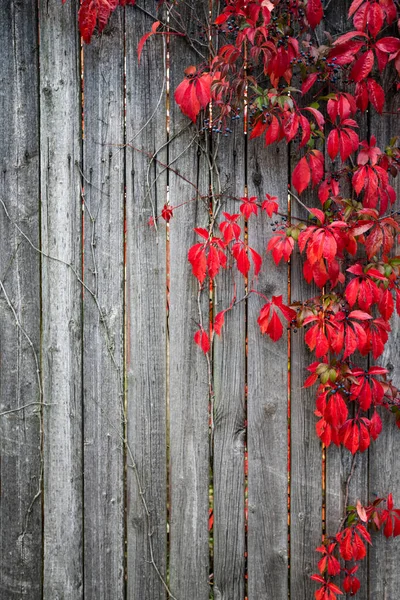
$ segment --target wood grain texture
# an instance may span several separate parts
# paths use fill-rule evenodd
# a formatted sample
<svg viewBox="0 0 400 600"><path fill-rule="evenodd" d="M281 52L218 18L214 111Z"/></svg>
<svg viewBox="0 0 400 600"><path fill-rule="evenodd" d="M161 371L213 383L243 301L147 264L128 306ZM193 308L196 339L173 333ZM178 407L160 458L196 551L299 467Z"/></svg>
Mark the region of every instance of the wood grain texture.
<svg viewBox="0 0 400 600"><path fill-rule="evenodd" d="M1 18L0 23L0 200L5 203L12 222L7 218L4 208L0 205L0 483L0 597L9 600L25 598L39 600L41 596L42 547L40 426L41 402L38 367L40 336L40 258L16 228L16 223L37 248L39 244L39 155L37 11L35 2L29 0L25 3L0 1Z"/></svg>
<svg viewBox="0 0 400 600"><path fill-rule="evenodd" d="M347 482L351 470L352 460L352 455L345 447L338 448L332 444L326 451L326 495L325 499L326 513L326 531L327 535L333 536L337 533L339 525L345 513L345 501ZM368 502L368 469L369 451L356 455L354 472L349 483L348 496L348 504L354 505L359 498L363 503ZM352 25L347 16L351 0L341 0L339 8L337 3L331 4L325 14L326 29L336 36L352 29ZM368 600L368 560L360 561L357 575L361 582L361 588L357 595L361 600ZM368 136L368 115L359 113L356 120L360 125L359 134L361 140ZM332 169L339 170L342 164L339 156L335 159L334 164L326 155L326 167L328 171ZM368 368L368 358L357 354L352 358L361 368ZM341 186L342 194L346 197L351 196L351 188L350 181L341 180ZM354 413L355 405L350 405L350 414ZM351 264L353 258L349 257L347 267ZM341 577L342 582L344 578L344 573ZM347 269L346 264L343 269Z"/></svg>
<svg viewBox="0 0 400 600"><path fill-rule="evenodd" d="M124 142L124 42L123 10L116 10L102 36L93 38L91 44L84 47L84 120L85 128L83 161L84 183L84 282L97 298L98 302L85 290L83 305L84 319L83 342L84 473L84 591L86 600L122 600L124 596L124 475L123 429L124 413L123 399L124 297L124 150L121 146Z"/></svg>
<svg viewBox="0 0 400 600"><path fill-rule="evenodd" d="M382 435L369 447L369 494L371 501L376 497L386 497L388 493L392 493L396 508L400 505L400 475L398 465L398 458L400 451L400 433L394 422L394 417L389 413L384 414L381 410L383 425ZM400 551L400 539L386 539L381 533L373 536L373 544L369 554L369 600L385 600L398 597L400 585L400 574L398 566L398 559ZM399 94L396 90L394 69L388 69L385 75L384 88L391 90L387 93L384 111L388 114L378 115L371 107L370 124L370 134L376 136L378 146L383 150L391 139L399 132L399 117L400 101ZM395 311L390 321L392 329L388 342L382 355L376 362L388 369L389 375L395 386L400 387L400 328L399 317ZM390 180L397 194L395 209L399 210L400 204L400 181L398 177ZM398 256L400 248L397 243L396 253Z"/></svg>
<svg viewBox="0 0 400 600"><path fill-rule="evenodd" d="M196 129L180 111L179 107L171 101L171 141L169 147L169 161L172 166L169 176L171 205L187 202L185 206L177 209L170 224L170 261L169 352L170 362L169 381L170 431L170 578L172 592L178 599L205 600L209 599L208 495L209 465L209 404L207 362L203 353L194 343L193 336L198 328L199 316L197 301L198 285L187 259L188 249L200 240L193 230L193 226L208 227L208 205L209 177L204 134L197 138ZM191 52L185 40L176 37L171 39L171 90L174 91L184 76L183 69L189 64L194 64L200 57ZM182 6L183 22L190 32L197 33L198 18L203 19L208 6L207 0ZM208 332L208 293L206 288L202 295L201 304L204 328ZM199 192L187 182L183 178L195 184ZM198 194L207 197L203 201Z"/></svg>
<svg viewBox="0 0 400 600"><path fill-rule="evenodd" d="M126 294L127 316L127 398L128 440L129 450L127 456L127 589L128 599L159 600L166 597L164 587L151 562L150 542L153 546L154 560L163 578L167 576L167 479L166 370L167 366L166 321L167 300L166 295L166 225L161 218L156 229L148 224L150 216L160 214L166 199L166 172L157 161L166 162L166 85L165 58L162 37L154 38L146 44L139 67L137 57L137 45L142 35L150 30L153 20L135 8L126 11L126 30L129 34L126 39L127 89L127 139L126 162L127 184L127 275ZM130 451L133 455L150 515L147 521L135 475L132 469Z"/></svg>
<svg viewBox="0 0 400 600"><path fill-rule="evenodd" d="M315 388L302 388L308 373L306 369L315 359L315 355L309 352L304 341L304 329L291 333L291 355L290 359L291 381L291 412L290 417L291 429L290 452L291 458L290 491L291 506L290 513L290 589L292 598L312 598L315 590L315 584L309 577L316 569L318 557L315 548L321 543L322 529L322 450L320 441L316 434L315 428L316 418L314 414L315 406ZM291 258L291 303L300 302L321 293L314 285L308 285L302 274L303 260L296 249ZM291 212L294 224L296 215L302 219L307 218L306 211L292 198L291 203ZM306 206L317 206L319 203L315 193L307 191L303 193L301 199ZM292 172L300 157L299 149L292 144L290 159Z"/></svg>
<svg viewBox="0 0 400 600"><path fill-rule="evenodd" d="M221 337L215 336L213 356L214 390L215 395L214 410L214 433L213 456L214 525L213 529L214 551L214 583L213 590L215 600L240 600L244 599L245 575L245 488L244 458L245 442L245 377L246 361L245 348L246 326L246 306L244 301L225 314L225 322ZM227 124L233 131L227 137L215 135L212 149L216 152L215 171L213 177L214 191L217 195L223 192L220 210L232 214L238 213L240 203L233 199L243 197L245 188L245 151L243 124L242 120ZM245 296L244 280L235 267L230 267L217 277L213 305L214 316L231 305L235 293L238 301ZM218 222L224 221L226 217L220 212ZM218 229L215 235L221 235Z"/></svg>
<svg viewBox="0 0 400 600"><path fill-rule="evenodd" d="M288 590L288 471L288 349L286 332L280 341L275 343L266 336L262 336L257 321L259 312L265 301L255 294L249 297L248 326L248 398L247 402L248 438L248 600L287 599ZM261 203L267 194L278 196L281 213L287 213L287 199L288 150L285 143L266 149L263 139L248 142L248 180L249 196L257 196ZM263 258L263 265L258 282L254 282L254 287L270 299L274 296L283 296L283 301L287 302L288 280L288 268L286 263L276 266L270 253L266 254L267 241L274 235L270 220L265 213L249 219L248 230L248 242Z"/></svg>
<svg viewBox="0 0 400 600"><path fill-rule="evenodd" d="M40 0L39 5L40 49L40 79L41 211L41 237L43 253L55 258L42 257L42 359L45 407L44 412L44 553L43 594L44 600L79 600L83 595L82 544L83 540L82 513L82 288L76 275L81 273L82 253L80 175L77 167L81 162L81 128L79 38L77 30L77 1L70 1L63 6L56 0Z"/></svg>

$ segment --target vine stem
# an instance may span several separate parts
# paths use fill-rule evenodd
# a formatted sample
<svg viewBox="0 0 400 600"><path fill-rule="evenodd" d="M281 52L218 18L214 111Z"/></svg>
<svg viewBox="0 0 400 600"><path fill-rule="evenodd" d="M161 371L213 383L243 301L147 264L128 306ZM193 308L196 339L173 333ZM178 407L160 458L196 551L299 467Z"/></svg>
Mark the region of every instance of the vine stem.
<svg viewBox="0 0 400 600"><path fill-rule="evenodd" d="M354 454L352 460L350 471L346 481L346 483L344 501L344 513L345 513L340 523L338 531L339 533L343 527L347 517L347 507L349 495L350 484L355 471L356 461L356 454Z"/></svg>

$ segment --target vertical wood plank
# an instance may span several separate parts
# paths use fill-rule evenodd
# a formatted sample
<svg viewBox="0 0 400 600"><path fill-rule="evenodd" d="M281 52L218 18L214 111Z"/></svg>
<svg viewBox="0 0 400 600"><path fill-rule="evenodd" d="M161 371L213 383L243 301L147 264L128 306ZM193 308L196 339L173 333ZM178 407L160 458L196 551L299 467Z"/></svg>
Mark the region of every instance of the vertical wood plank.
<svg viewBox="0 0 400 600"><path fill-rule="evenodd" d="M96 300L85 290L83 306L84 316L83 351L84 421L84 593L87 600L121 600L124 596L124 482L123 423L124 415L123 380L124 314L124 150L120 147L124 142L124 38L123 14L122 8L114 13L102 36L93 38L91 44L84 47L84 182L84 282L95 296Z"/></svg>
<svg viewBox="0 0 400 600"><path fill-rule="evenodd" d="M9 600L22 598L41 599L42 551L40 421L39 347L40 341L40 257L16 228L16 223L35 246L39 246L39 146L37 10L35 1L29 0L23 3L0 1L0 46L1 50L0 71L0 198L4 203L12 221L8 219L4 207L0 205L0 482L0 597Z"/></svg>
<svg viewBox="0 0 400 600"><path fill-rule="evenodd" d="M213 515L214 565L214 599L219 600L243 600L245 583L245 515L244 497L245 475L244 471L245 425L246 326L245 302L241 302L225 315L225 322L221 337L215 336L213 356L214 388L215 399L214 404L213 482L214 502ZM214 135L213 149L216 153L216 160L213 187L215 195L223 192L221 199L221 211L237 214L240 203L233 198L243 197L245 188L245 151L243 121L237 121L231 124L227 121L233 132L226 137ZM229 267L217 277L214 295L213 316L230 306L235 292L238 301L245 296L244 278ZM219 223L226 218L220 213ZM217 229L216 235L221 235Z"/></svg>
<svg viewBox="0 0 400 600"><path fill-rule="evenodd" d="M338 448L332 444L326 451L326 495L325 499L326 513L326 535L331 536L336 535L340 523L345 513L345 497L348 477L351 471L352 459L351 453L342 446ZM349 484L348 503L353 506L358 498L364 503L368 501L368 452L356 455L354 472ZM325 12L326 30L331 32L336 37L352 29L352 25L347 16L351 0L341 0L340 4L331 4ZM360 562L357 575L361 582L361 588L357 595L361 600L365 600L369 597L368 584L368 560ZM359 134L361 140L368 136L368 124L367 115L359 113L356 121L360 124ZM340 169L341 162L339 156L332 165L332 161L326 156L327 170ZM357 354L354 358L355 362L363 368L368 368L368 358ZM351 188L346 181L341 180L342 193L351 195ZM350 411L354 410L354 406L349 406Z"/></svg>
<svg viewBox="0 0 400 600"><path fill-rule="evenodd" d="M316 358L308 349L304 341L304 330L291 333L291 353L290 360L291 382L291 413L290 417L291 429L290 451L291 459L290 488L291 507L290 514L290 592L292 598L312 598L316 587L310 577L315 571L318 557L315 548L321 543L322 529L322 450L320 441L315 432L315 388L302 388L308 373L306 369ZM322 293L316 286L307 284L302 273L303 262L297 249L292 255L291 264L291 303L302 301ZM305 210L292 199L291 208L293 223L297 223L295 216L305 220L308 216ZM304 192L301 199L307 206L318 206L318 200L315 192ZM292 143L290 158L292 172L300 157L298 150Z"/></svg>
<svg viewBox="0 0 400 600"><path fill-rule="evenodd" d="M377 496L384 497L392 493L396 508L400 505L400 477L398 465L398 458L400 451L400 433L394 422L394 417L389 413L380 412L384 426L381 435L369 448L370 463L369 470L369 492L371 501ZM398 560L400 549L400 539L386 539L381 533L373 536L373 545L370 549L369 560L369 566L370 600L384 600L397 597L400 584L400 575L398 565ZM379 115L371 108L370 127L371 135L375 135L377 140L377 146L384 150L391 140L399 131L399 119L400 99L396 88L394 72L389 68L385 73L384 89L388 89L384 110L386 114ZM388 377L392 379L395 386L400 387L400 368L399 363L400 341L400 328L399 317L395 311L390 322L392 329L388 342L382 355L376 362L388 369L389 373ZM398 176L394 181L391 177L391 182L397 193L396 209L399 210L400 202L400 180ZM399 247L397 243L396 254L399 255Z"/></svg>
<svg viewBox="0 0 400 600"><path fill-rule="evenodd" d="M248 339L248 508L248 600L286 599L288 591L288 478L287 467L288 445L288 350L286 333L277 344L261 334L257 320L261 308L266 301L254 294L249 300ZM249 196L257 196L260 203L267 194L278 196L280 209L284 214L287 209L288 150L285 143L266 149L262 140L249 141L248 152L248 175ZM288 271L286 263L276 266L270 254L265 253L268 241L273 234L270 222L266 214L249 218L248 233L248 242L263 258L264 264L255 288L269 298L283 295L283 301L287 303Z"/></svg>
<svg viewBox="0 0 400 600"><path fill-rule="evenodd" d="M171 97L171 123L169 153L169 162L173 165L169 177L171 205L189 203L176 210L170 224L170 278L169 345L170 367L169 399L170 405L170 579L172 592L178 599L209 600L208 495L209 463L208 382L207 363L204 354L194 343L193 336L198 328L199 314L197 301L198 285L187 259L188 250L199 238L193 231L193 226L208 227L208 201L201 199L199 194L207 198L209 187L208 165L204 155L205 135L199 136ZM191 51L185 39L171 38L171 96L184 76L183 70L189 65L198 63L202 58ZM208 13L208 0L202 0L195 5L188 3L179 7L183 24L195 39L199 32L198 28ZM208 292L206 283L201 300L204 328L208 332ZM194 43L202 52L207 52L207 47ZM199 192L191 185L187 181L194 183Z"/></svg>
<svg viewBox="0 0 400 600"><path fill-rule="evenodd" d="M160 214L166 199L166 172L157 161L166 162L166 150L156 153L167 141L166 124L166 85L165 54L161 37L151 39L146 45L138 66L137 46L141 36L152 28L153 20L137 9L128 7L126 11L126 60L127 70L126 133L128 145L126 152L127 196L126 214L127 218L127 381L128 385L127 402L128 434L127 473L127 592L129 600L160 600L165 597L164 587L151 562L153 552L156 566L165 580L167 575L167 534L166 511L167 504L166 379L166 282L166 225L160 218L156 229L149 226L149 217ZM136 463L142 490L138 488L136 477L131 467L132 459L131 452ZM142 501L141 490L151 516L147 520ZM148 158L157 153L153 161Z"/></svg>
<svg viewBox="0 0 400 600"><path fill-rule="evenodd" d="M44 413L44 600L79 600L83 595L82 550L82 369L82 322L82 288L76 275L80 275L82 262L80 174L76 164L81 162L81 117L80 94L79 41L77 29L77 2L72 0L63 6L56 0L39 0L40 52L41 200L41 235L43 253L55 258L42 257L42 358L45 406Z"/></svg>

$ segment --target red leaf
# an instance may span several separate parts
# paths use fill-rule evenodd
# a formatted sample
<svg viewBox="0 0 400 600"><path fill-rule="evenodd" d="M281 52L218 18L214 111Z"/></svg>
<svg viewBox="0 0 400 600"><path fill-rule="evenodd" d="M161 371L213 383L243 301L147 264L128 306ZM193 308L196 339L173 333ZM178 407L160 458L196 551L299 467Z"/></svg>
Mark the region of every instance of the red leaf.
<svg viewBox="0 0 400 600"><path fill-rule="evenodd" d="M353 1L349 9L348 16L351 17L357 10L364 1L365 0L353 0Z"/></svg>
<svg viewBox="0 0 400 600"><path fill-rule="evenodd" d="M303 95L307 93L311 88L317 80L319 75L317 72L308 75L302 84L301 91Z"/></svg>
<svg viewBox="0 0 400 600"><path fill-rule="evenodd" d="M368 50L357 59L353 66L350 74L350 78L357 82L358 82L367 77L373 68L374 60L373 50Z"/></svg>
<svg viewBox="0 0 400 600"><path fill-rule="evenodd" d="M372 2L369 6L367 21L368 25L368 29L372 36L376 37L382 27L383 23L383 12L381 6L376 2Z"/></svg>
<svg viewBox="0 0 400 600"><path fill-rule="evenodd" d="M378 304L378 309L385 321L388 321L391 317L394 310L394 303L392 295L390 290L387 289L382 292L381 298Z"/></svg>
<svg viewBox="0 0 400 600"><path fill-rule="evenodd" d="M283 331L283 327L281 322L276 312L274 311L271 319L266 330L266 332L270 337L273 341L277 341L282 337Z"/></svg>
<svg viewBox="0 0 400 600"><path fill-rule="evenodd" d="M205 330L201 328L195 333L194 338L195 343L200 347L205 354L209 353L210 347L210 342L209 337Z"/></svg>
<svg viewBox="0 0 400 600"><path fill-rule="evenodd" d="M328 154L333 161L336 157L339 151L339 134L338 129L335 128L329 133L327 141L327 146Z"/></svg>
<svg viewBox="0 0 400 600"><path fill-rule="evenodd" d="M306 9L306 13L307 19L310 25L314 29L319 24L323 17L323 9L321 0L308 0Z"/></svg>
<svg viewBox="0 0 400 600"><path fill-rule="evenodd" d="M311 175L310 168L306 159L304 156L298 163L295 168L293 172L292 178L293 184L300 195L306 188L309 184L311 179Z"/></svg>
<svg viewBox="0 0 400 600"><path fill-rule="evenodd" d="M169 206L171 205L164 204L164 206L161 212L161 215L164 220L168 223L172 217L173 215L173 207Z"/></svg>
<svg viewBox="0 0 400 600"><path fill-rule="evenodd" d="M144 45L148 38L156 33L157 29L160 24L160 21L155 21L157 22L154 22L151 28L151 31L144 34L140 40L138 46L137 50L138 56L138 61L140 64L140 60L142 52Z"/></svg>
<svg viewBox="0 0 400 600"><path fill-rule="evenodd" d="M249 247L249 248L252 258L254 265L254 273L256 277L259 273L262 265L262 259L261 257L253 248Z"/></svg>
<svg viewBox="0 0 400 600"><path fill-rule="evenodd" d="M235 243L232 247L232 253L237 262L237 267L239 271L244 277L247 276L248 272L250 268L250 263L246 251L245 247L239 243Z"/></svg>
<svg viewBox="0 0 400 600"><path fill-rule="evenodd" d="M200 283L204 282L206 276L207 262L205 249L203 244L199 243L192 246L189 250L188 255L188 259L192 266L192 271L194 276L198 279Z"/></svg>
<svg viewBox="0 0 400 600"><path fill-rule="evenodd" d="M306 110L310 112L314 117L315 118L317 123L320 130L323 130L323 127L325 123L325 119L320 111L312 107L307 107L303 110Z"/></svg>
<svg viewBox="0 0 400 600"><path fill-rule="evenodd" d="M372 78L368 78L367 83L369 98L376 111L381 114L383 110L385 100L385 96L383 88Z"/></svg>
<svg viewBox="0 0 400 600"><path fill-rule="evenodd" d="M271 123L266 132L265 139L265 145L267 146L281 139L281 126L278 120L275 116L272 116Z"/></svg>
<svg viewBox="0 0 400 600"><path fill-rule="evenodd" d="M240 211L243 215L247 221L249 219L251 214L253 213L256 215L258 214L257 199L257 197L251 197L249 198L245 197L241 197L242 203L240 207Z"/></svg>
<svg viewBox="0 0 400 600"><path fill-rule="evenodd" d="M310 166L311 178L313 186L319 184L323 177L324 173L324 157L322 153L318 150L312 150L309 155Z"/></svg>
<svg viewBox="0 0 400 600"><path fill-rule="evenodd" d="M400 39L395 37L385 37L378 40L375 44L376 48L383 52L390 53L390 54L398 52L400 49Z"/></svg>
<svg viewBox="0 0 400 600"><path fill-rule="evenodd" d="M85 43L89 44L96 25L97 17L97 8L92 0L82 0L81 6L80 6L78 14L78 20L80 33Z"/></svg>
<svg viewBox="0 0 400 600"><path fill-rule="evenodd" d="M262 209L266 211L269 217L272 217L273 214L278 212L279 206L277 200L279 199L275 196L271 196L268 194L266 194L267 199L262 202Z"/></svg>
<svg viewBox="0 0 400 600"><path fill-rule="evenodd" d="M215 316L214 323L214 330L216 334L220 336L221 334L222 328L224 324L225 314L225 310L220 312Z"/></svg>

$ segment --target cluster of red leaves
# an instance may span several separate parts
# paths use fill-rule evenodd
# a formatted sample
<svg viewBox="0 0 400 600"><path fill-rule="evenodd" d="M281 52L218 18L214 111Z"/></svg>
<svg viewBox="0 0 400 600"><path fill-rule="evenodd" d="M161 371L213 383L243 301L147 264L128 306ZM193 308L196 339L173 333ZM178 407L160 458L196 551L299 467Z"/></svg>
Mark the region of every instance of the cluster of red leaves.
<svg viewBox="0 0 400 600"><path fill-rule="evenodd" d="M102 32L107 24L111 14L117 7L117 6L134 5L137 0L81 0L78 16L79 27L80 33L85 43L89 44L97 24L97 27L100 34ZM66 0L62 0L63 5Z"/></svg>
<svg viewBox="0 0 400 600"><path fill-rule="evenodd" d="M212 282L222 269L232 269L234 265L243 278L248 279L252 262L254 279L258 277L262 264L262 258L258 252L247 244L241 236L244 231L239 223L258 215L258 205L256 197L241 197L240 213L234 214L222 212L224 219L220 222L219 227L222 237L217 237L204 228L195 228L194 230L204 241L195 244L189 249L188 259L192 267L192 271L201 286L203 286L207 276ZM282 296L274 297L262 307L258 321L262 333L266 333L276 342L283 334L284 328L276 310L277 308L285 319L290 322L296 317L296 311L283 304ZM195 341L206 354L210 348L210 338L204 328L200 327L195 335ZM211 337L215 333L220 336L224 323L225 313L233 307L234 300L230 306L216 315L211 330ZM261 208L270 216L279 209L276 198L267 194L266 200L262 201Z"/></svg>
<svg viewBox="0 0 400 600"><path fill-rule="evenodd" d="M357 593L361 585L356 573L359 567L357 563L365 558L367 554L366 544L372 545L372 538L367 529L368 525L375 530L383 529L385 537L397 537L400 533L400 510L394 507L392 493L386 498L379 498L369 505L365 507L358 501L356 506L348 507L345 521L343 526L334 538L326 538L324 543L315 550L323 555L317 564L319 573L310 576L315 581L322 585L315 593L316 600L336 600L337 595L349 594L353 596ZM343 591L339 586L332 582L332 578L341 574L345 574L342 585ZM341 565L340 559L345 562L345 567Z"/></svg>

